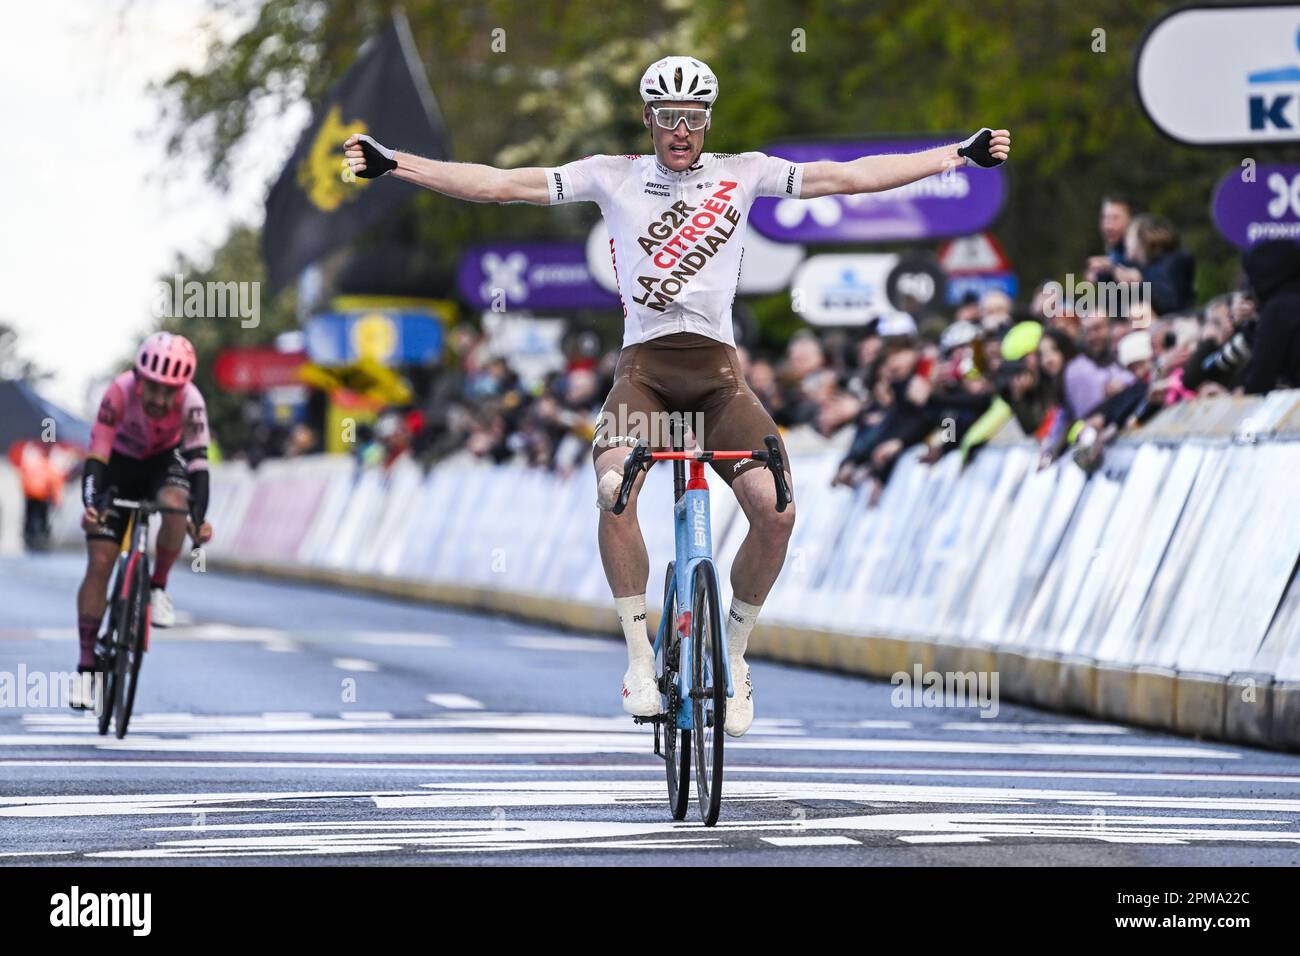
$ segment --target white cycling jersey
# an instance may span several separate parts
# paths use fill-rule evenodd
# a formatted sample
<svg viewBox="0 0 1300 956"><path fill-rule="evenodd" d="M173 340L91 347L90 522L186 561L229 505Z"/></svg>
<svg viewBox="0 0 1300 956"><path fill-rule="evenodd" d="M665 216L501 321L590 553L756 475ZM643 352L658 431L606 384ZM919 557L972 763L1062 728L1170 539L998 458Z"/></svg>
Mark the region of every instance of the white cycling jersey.
<svg viewBox="0 0 1300 956"><path fill-rule="evenodd" d="M804 165L755 152L736 154L702 153L695 164L680 173L667 169L652 155L597 155L545 170L551 204L586 201L598 203L611 236L611 251L625 318L624 347L677 332L693 332L735 346L731 310L738 283L750 205L759 196L800 197Z"/></svg>

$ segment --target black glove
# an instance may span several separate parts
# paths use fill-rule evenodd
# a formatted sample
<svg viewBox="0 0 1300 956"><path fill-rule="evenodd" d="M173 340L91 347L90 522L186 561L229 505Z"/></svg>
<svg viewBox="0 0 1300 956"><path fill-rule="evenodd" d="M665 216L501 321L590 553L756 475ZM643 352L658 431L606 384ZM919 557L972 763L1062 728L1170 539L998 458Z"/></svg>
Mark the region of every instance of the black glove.
<svg viewBox="0 0 1300 956"><path fill-rule="evenodd" d="M993 132L990 128L983 128L959 145L957 151L958 155L963 157L970 163L987 168L1000 165L1003 161L994 158L990 151L990 144Z"/></svg>
<svg viewBox="0 0 1300 956"><path fill-rule="evenodd" d="M395 159L395 150L384 147L368 135L363 134L358 136L358 145L361 147L366 169L355 172L359 178L368 179L377 178L388 173L397 168L397 163Z"/></svg>

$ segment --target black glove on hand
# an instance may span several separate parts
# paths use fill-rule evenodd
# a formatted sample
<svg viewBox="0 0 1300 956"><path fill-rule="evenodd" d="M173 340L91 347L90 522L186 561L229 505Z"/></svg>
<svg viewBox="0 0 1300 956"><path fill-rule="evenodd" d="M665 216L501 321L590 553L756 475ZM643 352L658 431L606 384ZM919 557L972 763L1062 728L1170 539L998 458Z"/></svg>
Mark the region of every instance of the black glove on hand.
<svg viewBox="0 0 1300 956"><path fill-rule="evenodd" d="M984 128L960 144L957 150L958 155L964 157L968 163L988 168L1000 165L1003 161L994 158L990 151L990 144L993 132L990 128Z"/></svg>
<svg viewBox="0 0 1300 956"><path fill-rule="evenodd" d="M368 135L363 134L358 137L358 144L361 148L366 168L355 173L359 178L370 179L377 178L388 173L397 168L397 163L395 159L395 150L384 147Z"/></svg>

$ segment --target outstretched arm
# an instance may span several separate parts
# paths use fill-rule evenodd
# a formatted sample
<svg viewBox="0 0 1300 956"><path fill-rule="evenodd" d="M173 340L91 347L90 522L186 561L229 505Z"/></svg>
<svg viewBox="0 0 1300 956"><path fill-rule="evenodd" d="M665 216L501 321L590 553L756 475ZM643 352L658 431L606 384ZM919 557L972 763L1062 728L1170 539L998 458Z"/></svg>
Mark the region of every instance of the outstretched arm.
<svg viewBox="0 0 1300 956"><path fill-rule="evenodd" d="M476 202L548 204L549 199L544 170L539 167L503 169L480 164L458 163L433 160L385 148L367 135L352 135L344 145L346 163L357 176L368 179L391 173L398 178L451 197Z"/></svg>
<svg viewBox="0 0 1300 956"><path fill-rule="evenodd" d="M965 142L931 149L920 153L871 155L847 162L819 161L805 164L800 198L807 199L829 195L877 192L899 187L968 163L984 166L996 166L1007 159L1010 149L1010 133L1006 130L982 130Z"/></svg>

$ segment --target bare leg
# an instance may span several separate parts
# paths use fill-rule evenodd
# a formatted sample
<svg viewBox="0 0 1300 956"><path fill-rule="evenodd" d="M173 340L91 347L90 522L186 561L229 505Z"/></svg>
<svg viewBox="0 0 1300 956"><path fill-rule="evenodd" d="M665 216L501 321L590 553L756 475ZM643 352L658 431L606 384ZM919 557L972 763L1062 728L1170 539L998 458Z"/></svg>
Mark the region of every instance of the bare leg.
<svg viewBox="0 0 1300 956"><path fill-rule="evenodd" d="M775 511L776 493L770 473L764 469L753 468L737 477L731 486L749 522L749 530L734 560L730 576L734 597L751 605L762 605L783 566L795 518L795 506L792 501L783 513Z"/></svg>
<svg viewBox="0 0 1300 956"><path fill-rule="evenodd" d="M775 510L776 492L770 476L765 469L751 469L738 477L731 486L749 522L749 529L734 561L731 572L733 599L726 618L727 647L734 691L725 713L725 731L732 736L742 736L751 726L754 712L752 679L744 656L759 610L783 566L794 521L793 501L780 514Z"/></svg>
<svg viewBox="0 0 1300 956"><path fill-rule="evenodd" d="M107 588L114 563L119 551L118 545L113 541L102 539L87 539L88 564L86 573L79 588L77 598L77 608L79 617L102 619L107 603Z"/></svg>
<svg viewBox="0 0 1300 956"><path fill-rule="evenodd" d="M186 515L166 513L162 515L161 524L156 543L156 547L172 551L179 551L183 544L186 531ZM161 489L158 494L158 501L163 505L170 507L185 508L189 503L188 494L180 488L173 486L168 486Z"/></svg>
<svg viewBox="0 0 1300 956"><path fill-rule="evenodd" d="M624 710L637 716L649 716L660 712L661 700L656 681L654 655L647 633L645 596L649 565L648 554L636 516L636 501L644 479L643 473L637 477L627 506L620 516L601 509L599 516L598 542L605 572L615 599L615 606L628 650L628 669L624 676L622 693ZM627 453L626 449L616 448L603 452L597 460L597 481L608 473L619 474Z"/></svg>
<svg viewBox="0 0 1300 956"><path fill-rule="evenodd" d="M635 483L626 508L620 516L603 510L599 514L598 544L604 570L615 599L645 593L649 574L649 558L637 517L636 504L645 475L641 474ZM620 469L629 452L624 448L612 448L599 455L596 463L597 481L612 469Z"/></svg>

